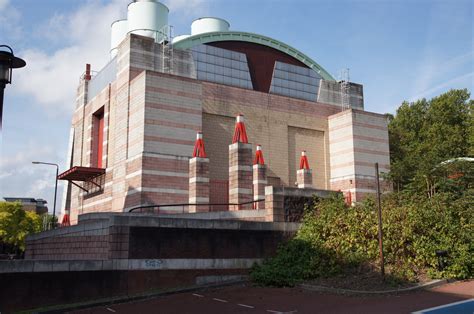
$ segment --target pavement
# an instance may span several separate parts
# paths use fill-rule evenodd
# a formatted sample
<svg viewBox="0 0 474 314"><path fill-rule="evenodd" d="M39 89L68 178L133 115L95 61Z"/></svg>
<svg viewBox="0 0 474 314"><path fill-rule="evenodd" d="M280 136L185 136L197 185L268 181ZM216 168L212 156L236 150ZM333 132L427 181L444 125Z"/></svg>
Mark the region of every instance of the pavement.
<svg viewBox="0 0 474 314"><path fill-rule="evenodd" d="M134 302L97 307L73 312L72 313L172 313L309 313L398 313L409 313L442 305L474 298L474 280L468 281L451 283L428 290L417 291L394 295L359 296L349 296L308 291L300 288L274 288L254 287L248 284L242 284L233 286L195 291L155 297L148 299Z"/></svg>

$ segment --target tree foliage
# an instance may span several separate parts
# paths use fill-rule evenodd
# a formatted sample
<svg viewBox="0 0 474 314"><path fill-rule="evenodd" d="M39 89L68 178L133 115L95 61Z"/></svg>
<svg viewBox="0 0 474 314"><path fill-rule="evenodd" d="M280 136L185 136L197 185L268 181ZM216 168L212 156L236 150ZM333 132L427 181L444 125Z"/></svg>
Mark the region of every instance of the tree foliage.
<svg viewBox="0 0 474 314"><path fill-rule="evenodd" d="M433 168L443 161L458 157L474 156L474 101L469 99L471 94L465 89L463 90L451 90L430 100L422 99L411 103L405 102L398 108L395 116L389 116L389 130L391 165L390 175L397 189L402 189L410 184L412 188L422 191L426 186L426 182L432 175Z"/></svg>
<svg viewBox="0 0 474 314"><path fill-rule="evenodd" d="M40 216L33 212L23 210L20 202L0 202L0 242L16 248L23 252L25 248L25 240L27 235L32 233L39 232L42 224Z"/></svg>
<svg viewBox="0 0 474 314"><path fill-rule="evenodd" d="M404 281L415 281L424 274L434 278L446 277L451 278L468 278L474 275L474 215L471 207L474 202L474 190L469 190L461 195L454 193L437 193L432 199L409 192L395 193L385 196L382 203L383 213L384 252L386 268L392 279ZM316 199L314 207L306 213L302 226L295 237L281 247L275 257L267 260L261 265L254 266L251 275L254 281L263 285L282 286L291 286L301 281L324 276L328 276L352 269L356 270L365 265L379 265L377 227L377 216L373 199L369 199L353 207L347 207L341 195L327 199ZM448 253L446 269L438 270L437 250L446 250Z"/></svg>

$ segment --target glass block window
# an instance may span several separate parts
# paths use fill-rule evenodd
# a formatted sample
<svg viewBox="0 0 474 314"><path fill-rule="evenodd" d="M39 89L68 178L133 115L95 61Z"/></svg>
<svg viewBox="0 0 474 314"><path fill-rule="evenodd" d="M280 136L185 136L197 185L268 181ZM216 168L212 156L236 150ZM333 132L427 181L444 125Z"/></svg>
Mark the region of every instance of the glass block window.
<svg viewBox="0 0 474 314"><path fill-rule="evenodd" d="M270 93L313 101L317 101L317 95L321 78L321 76L314 71L312 69L276 61L275 64L272 81L270 89Z"/></svg>
<svg viewBox="0 0 474 314"><path fill-rule="evenodd" d="M253 87L245 54L203 44L191 48L193 57L197 70L197 79L207 81L249 89L253 89Z"/></svg>

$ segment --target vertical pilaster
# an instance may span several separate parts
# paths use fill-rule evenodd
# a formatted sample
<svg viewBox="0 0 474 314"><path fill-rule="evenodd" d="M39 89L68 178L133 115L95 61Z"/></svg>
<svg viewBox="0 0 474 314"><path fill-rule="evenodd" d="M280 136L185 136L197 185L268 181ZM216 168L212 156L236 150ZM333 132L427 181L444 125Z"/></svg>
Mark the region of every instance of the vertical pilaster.
<svg viewBox="0 0 474 314"><path fill-rule="evenodd" d="M265 211L266 209L265 221L274 222L284 222L285 220L284 199L284 195L281 189L277 190L274 186L265 186Z"/></svg>
<svg viewBox="0 0 474 314"><path fill-rule="evenodd" d="M252 204L239 205L243 203L252 202L253 195L252 186L253 182L252 159L252 146L248 143L248 139L245 128L243 115L239 114L236 118L235 131L234 129L233 143L229 147L229 203L238 204L238 206L230 206L229 210L252 209Z"/></svg>
<svg viewBox="0 0 474 314"><path fill-rule="evenodd" d="M253 168L253 189L254 201L261 201L254 203L254 209L265 209L265 202L261 200L265 200L265 187L267 184L266 166L264 162L263 155L261 148L261 145L257 145Z"/></svg>
<svg viewBox="0 0 474 314"><path fill-rule="evenodd" d="M253 177L252 166L252 145L247 143L236 142L236 143L229 145L229 203L238 204L252 201L252 181ZM235 207L237 206L230 206L229 210L250 209L252 208L251 204Z"/></svg>
<svg viewBox="0 0 474 314"><path fill-rule="evenodd" d="M298 170L297 171L297 182L298 188L311 188L313 187L312 182L312 170L310 169L300 169Z"/></svg>
<svg viewBox="0 0 474 314"><path fill-rule="evenodd" d="M209 158L194 157L189 160L189 204L206 204L204 205L189 205L189 212L205 212L209 211Z"/></svg>

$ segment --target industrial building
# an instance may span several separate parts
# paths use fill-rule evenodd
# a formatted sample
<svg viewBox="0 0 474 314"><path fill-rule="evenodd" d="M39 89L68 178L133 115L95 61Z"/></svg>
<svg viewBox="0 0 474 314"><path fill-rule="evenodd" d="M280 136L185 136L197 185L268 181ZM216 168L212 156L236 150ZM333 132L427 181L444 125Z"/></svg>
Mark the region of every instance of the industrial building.
<svg viewBox="0 0 474 314"><path fill-rule="evenodd" d="M22 205L22 209L26 211L34 212L40 215L48 213L47 201L43 199L39 199L24 197L4 197L3 200L7 202L18 202Z"/></svg>
<svg viewBox="0 0 474 314"><path fill-rule="evenodd" d="M125 212L137 206L155 204L190 204L190 160L193 156L196 134L201 132L208 160L208 203L229 203L229 146L232 142L237 115L244 115L247 138L254 155L258 143L265 158L267 187L295 187L301 152L305 151L311 173L312 188L323 190L343 191L351 202L356 202L375 192L374 163L379 163L380 171L389 172L389 152L387 123L385 115L364 111L363 85L349 82L348 76L338 81L321 66L303 52L280 41L263 35L233 30L228 22L220 18L204 17L192 22L190 35L173 36L166 6L154 0L143 0L129 3L127 18L111 24L110 62L96 73L88 66L80 81L72 121L68 159L70 168L58 177L67 180L63 198L62 213L68 215L72 224L77 223L78 215L93 212Z"/></svg>

